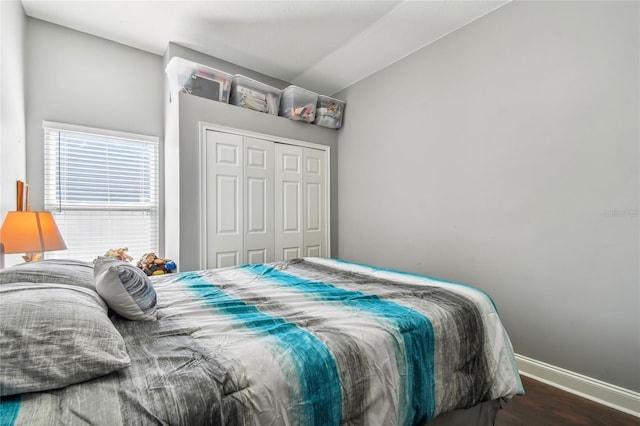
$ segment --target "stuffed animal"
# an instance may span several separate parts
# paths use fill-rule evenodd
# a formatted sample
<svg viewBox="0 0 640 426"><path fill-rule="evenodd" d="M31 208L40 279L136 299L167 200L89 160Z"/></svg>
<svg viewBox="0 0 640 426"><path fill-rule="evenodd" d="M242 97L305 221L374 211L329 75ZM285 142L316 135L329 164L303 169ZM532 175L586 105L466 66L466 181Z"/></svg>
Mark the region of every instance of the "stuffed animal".
<svg viewBox="0 0 640 426"><path fill-rule="evenodd" d="M175 272L177 266L172 260L163 258L158 258L155 253L147 253L142 256L138 262L137 265L138 268L142 269L145 274L149 276L154 275L160 275Z"/></svg>
<svg viewBox="0 0 640 426"><path fill-rule="evenodd" d="M132 257L127 253L128 249L126 246L125 248L113 249L108 250L105 254L104 256L106 257L110 257L118 259L122 261L128 262L133 260L133 257Z"/></svg>

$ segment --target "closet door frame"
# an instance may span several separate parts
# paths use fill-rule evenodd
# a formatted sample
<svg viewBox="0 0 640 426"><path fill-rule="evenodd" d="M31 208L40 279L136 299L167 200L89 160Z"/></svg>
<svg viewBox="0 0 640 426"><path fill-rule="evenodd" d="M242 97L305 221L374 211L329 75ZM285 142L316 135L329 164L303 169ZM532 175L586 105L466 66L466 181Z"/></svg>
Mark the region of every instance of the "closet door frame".
<svg viewBox="0 0 640 426"><path fill-rule="evenodd" d="M306 141L288 138L236 128L203 122L199 122L199 154L200 162L198 170L199 176L198 182L199 186L198 190L199 194L199 207L200 217L198 217L200 242L199 241L200 253L199 264L201 269L206 268L208 259L207 234L208 236L207 221L207 193L205 184L206 180L207 158L207 144L206 131L214 131L228 133L246 137L266 140L284 144L319 150L325 152L324 172L325 179L324 183L325 191L323 203L324 203L324 228L326 231L326 257L331 257L330 184L330 147Z"/></svg>

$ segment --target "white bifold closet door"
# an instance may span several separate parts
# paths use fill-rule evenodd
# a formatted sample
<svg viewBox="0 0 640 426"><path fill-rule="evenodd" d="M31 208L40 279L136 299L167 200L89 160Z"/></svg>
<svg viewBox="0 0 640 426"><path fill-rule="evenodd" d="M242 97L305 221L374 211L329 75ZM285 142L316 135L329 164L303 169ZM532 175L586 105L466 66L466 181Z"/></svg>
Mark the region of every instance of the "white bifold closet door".
<svg viewBox="0 0 640 426"><path fill-rule="evenodd" d="M226 267L247 263L260 263L290 259L303 256L327 256L327 243L325 151L234 134L207 130L203 176L204 182L204 221L206 256L206 268Z"/></svg>
<svg viewBox="0 0 640 426"><path fill-rule="evenodd" d="M276 144L275 151L275 215L276 219L275 234L275 240L276 260L287 260L304 256L326 256L326 239L325 218L326 214L325 167L325 152L319 150L298 146L282 144Z"/></svg>
<svg viewBox="0 0 640 426"><path fill-rule="evenodd" d="M274 192L273 142L226 133L207 131L207 160L205 188L206 194L206 227L207 267L211 268L231 266L246 263L260 263L274 261Z"/></svg>

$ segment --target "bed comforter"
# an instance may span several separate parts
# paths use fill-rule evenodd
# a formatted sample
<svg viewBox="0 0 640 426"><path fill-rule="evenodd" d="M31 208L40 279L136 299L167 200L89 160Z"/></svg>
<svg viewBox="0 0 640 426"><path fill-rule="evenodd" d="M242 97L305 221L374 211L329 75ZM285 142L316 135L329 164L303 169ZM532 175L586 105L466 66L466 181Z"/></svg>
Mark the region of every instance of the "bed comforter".
<svg viewBox="0 0 640 426"><path fill-rule="evenodd" d="M158 321L128 321L114 315L112 319L123 337L132 365L96 379L58 389L4 398L0 404L1 424L186 425L420 425L444 412L523 393L510 342L489 295L465 285L330 259L306 258L287 262L178 273L152 279L158 299Z"/></svg>

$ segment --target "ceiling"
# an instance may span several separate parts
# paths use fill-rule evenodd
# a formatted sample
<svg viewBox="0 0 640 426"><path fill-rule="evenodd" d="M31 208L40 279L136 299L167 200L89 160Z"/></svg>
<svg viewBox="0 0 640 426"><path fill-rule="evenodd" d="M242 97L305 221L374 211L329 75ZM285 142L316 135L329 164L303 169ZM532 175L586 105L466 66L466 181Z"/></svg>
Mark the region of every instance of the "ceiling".
<svg viewBox="0 0 640 426"><path fill-rule="evenodd" d="M26 15L160 55L164 53L170 41L178 44L323 94L331 95L406 56L505 4L511 0L471 0L376 1L372 0L346 1L177 1L157 0L135 1L111 0L104 1L86 0L22 0Z"/></svg>

